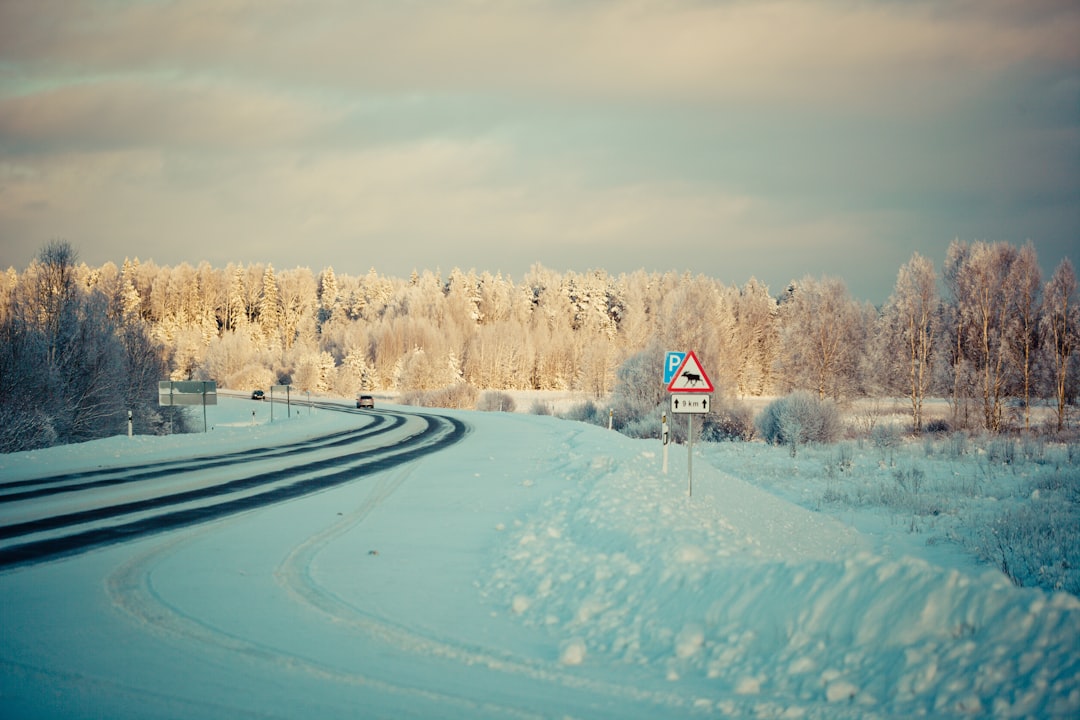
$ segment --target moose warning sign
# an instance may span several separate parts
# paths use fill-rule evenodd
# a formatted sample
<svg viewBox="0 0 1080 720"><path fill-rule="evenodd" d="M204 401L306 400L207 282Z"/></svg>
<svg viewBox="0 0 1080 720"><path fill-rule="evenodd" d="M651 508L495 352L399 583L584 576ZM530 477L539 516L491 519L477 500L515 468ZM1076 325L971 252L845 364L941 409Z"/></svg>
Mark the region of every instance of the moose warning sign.
<svg viewBox="0 0 1080 720"><path fill-rule="evenodd" d="M699 392L706 393L714 391L714 387L702 368L694 352L690 351L676 371L667 388L671 392Z"/></svg>

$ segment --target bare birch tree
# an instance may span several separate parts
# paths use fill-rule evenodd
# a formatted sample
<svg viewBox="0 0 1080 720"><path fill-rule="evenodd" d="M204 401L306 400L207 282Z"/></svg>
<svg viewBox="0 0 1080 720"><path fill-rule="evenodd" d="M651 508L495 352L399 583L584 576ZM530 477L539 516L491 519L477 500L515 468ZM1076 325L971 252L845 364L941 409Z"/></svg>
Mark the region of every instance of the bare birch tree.
<svg viewBox="0 0 1080 720"><path fill-rule="evenodd" d="M781 350L778 362L790 389L811 389L822 399L829 397L836 399L849 395L858 389L858 373L867 333L865 325L866 315L860 305L851 298L842 280L835 278L816 279L807 277L798 283L793 284L779 308L781 331Z"/></svg>
<svg viewBox="0 0 1080 720"><path fill-rule="evenodd" d="M883 311L880 340L886 358L896 358L904 381L903 386L911 402L913 430L917 434L921 433L923 424L923 405L932 377L932 355L939 317L940 303L936 283L936 273L930 260L917 253L900 269L894 290Z"/></svg>
<svg viewBox="0 0 1080 720"><path fill-rule="evenodd" d="M1064 427L1066 392L1066 384L1071 359L1080 338L1080 314L1076 305L1077 281L1075 271L1069 259L1065 257L1059 264L1045 287L1043 295L1042 329L1052 362L1055 398L1057 402L1057 429L1060 433Z"/></svg>
<svg viewBox="0 0 1080 720"><path fill-rule="evenodd" d="M1008 299L1012 306L1009 312L1011 319L1011 331L1008 336L1013 364L1019 379L1019 391L1024 411L1024 430L1031 430L1031 400L1034 367L1039 338L1039 297L1042 281L1036 253L1033 245L1029 240L1018 252L1012 264L1006 283Z"/></svg>

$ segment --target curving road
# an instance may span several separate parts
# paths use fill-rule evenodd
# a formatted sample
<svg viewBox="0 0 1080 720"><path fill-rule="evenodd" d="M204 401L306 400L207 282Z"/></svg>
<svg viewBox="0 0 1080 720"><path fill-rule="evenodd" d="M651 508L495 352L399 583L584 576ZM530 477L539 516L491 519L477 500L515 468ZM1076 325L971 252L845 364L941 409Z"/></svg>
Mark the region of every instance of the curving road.
<svg viewBox="0 0 1080 720"><path fill-rule="evenodd" d="M281 446L251 449L230 453L63 474L0 483L0 569L41 562L216 519L331 488L438 451L461 440L469 430L461 420L426 413L393 411L361 412L339 404L319 403L321 408L358 415L364 424L355 429Z"/></svg>

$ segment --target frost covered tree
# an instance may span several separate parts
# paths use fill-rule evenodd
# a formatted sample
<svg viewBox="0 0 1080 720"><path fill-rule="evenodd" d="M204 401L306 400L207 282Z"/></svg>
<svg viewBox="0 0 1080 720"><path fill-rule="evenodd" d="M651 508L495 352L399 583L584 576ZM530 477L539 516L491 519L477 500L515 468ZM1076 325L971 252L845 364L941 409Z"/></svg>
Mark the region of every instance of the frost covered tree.
<svg viewBox="0 0 1080 720"><path fill-rule="evenodd" d="M226 299L225 318L225 331L236 331L246 326L248 317L246 303L247 292L246 285L246 274L243 266L230 266L229 272L230 278Z"/></svg>
<svg viewBox="0 0 1080 720"><path fill-rule="evenodd" d="M843 281L837 278L816 279L808 277L790 287L779 309L781 336L778 365L789 388L814 390L820 398L839 399L859 390L859 373L867 335L867 314L859 304L851 298Z"/></svg>
<svg viewBox="0 0 1080 720"><path fill-rule="evenodd" d="M138 263L137 259L133 261L125 258L122 266L120 295L121 313L125 319L131 319L141 316L141 298L137 288L135 276Z"/></svg>
<svg viewBox="0 0 1080 720"><path fill-rule="evenodd" d="M974 397L976 384L974 367L968 349L972 332L973 320L965 304L959 301L969 293L966 286L969 280L964 271L972 250L967 243L955 240L948 246L943 273L944 283L949 295L949 301L945 303L943 317L948 339L948 348L951 388L952 422L954 427L969 426L971 401Z"/></svg>
<svg viewBox="0 0 1080 720"><path fill-rule="evenodd" d="M53 239L40 251L28 274L33 280L31 307L36 315L35 321L44 333L48 346L48 359L51 365L57 362L57 354L65 334L74 332L73 325L76 319L75 308L77 288L75 277L77 254L69 242Z"/></svg>
<svg viewBox="0 0 1080 720"><path fill-rule="evenodd" d="M1010 290L1007 298L1011 305L1011 331L1007 338L1010 348L1010 357L1019 380L1018 392L1024 409L1024 429L1031 430L1031 398L1034 381L1034 370L1039 338L1040 295L1042 280L1036 253L1033 245L1029 240L1018 252L1013 262L1006 282Z"/></svg>
<svg viewBox="0 0 1080 720"><path fill-rule="evenodd" d="M1080 338L1080 312L1077 307L1077 276L1069 258L1064 258L1058 265L1043 291L1043 300L1041 317L1042 329L1053 372L1054 395L1057 402L1057 429L1060 433L1064 427L1067 382L1070 363Z"/></svg>
<svg viewBox="0 0 1080 720"><path fill-rule="evenodd" d="M322 325L332 319L340 307L341 299L336 276L332 267L328 266L320 273L318 283L318 324Z"/></svg>
<svg viewBox="0 0 1080 720"><path fill-rule="evenodd" d="M1003 427L1003 404L1009 390L1007 386L1010 368L1009 349L1016 332L1016 321L1013 315L1015 288L1009 285L1012 267L1018 255L1016 248L1006 243L991 243L977 242L954 253L950 247L949 259L956 263L951 272L956 318L957 362L969 360L973 370L976 390L981 400L984 428L996 432Z"/></svg>
<svg viewBox="0 0 1080 720"><path fill-rule="evenodd" d="M317 352L308 354L301 358L292 379L292 384L302 391L324 393L330 390L333 386L336 370L336 366L333 358L328 352Z"/></svg>
<svg viewBox="0 0 1080 720"><path fill-rule="evenodd" d="M258 305L258 316L263 336L271 349L281 348L282 342L282 309L278 283L272 265L268 264L264 271Z"/></svg>
<svg viewBox="0 0 1080 720"><path fill-rule="evenodd" d="M278 287L280 296L282 345L285 351L291 350L298 341L312 347L316 342L316 318L318 303L317 284L313 274L309 268L298 268L291 271L282 272L278 280Z"/></svg>
<svg viewBox="0 0 1080 720"><path fill-rule="evenodd" d="M73 246L63 241L52 241L40 252L14 290L0 332L3 347L0 360L0 447L7 451L92 439L121 432L129 409L141 420L155 414L148 409L156 405L156 383L163 371L161 350L150 342L139 319L128 325L117 325L118 314L109 306L116 295L108 296L96 285L93 274L79 271Z"/></svg>
<svg viewBox="0 0 1080 720"><path fill-rule="evenodd" d="M937 277L931 261L915 252L910 261L900 269L893 292L884 308L879 326L878 340L881 346L883 360L898 371L886 373L885 386L890 391L904 391L911 402L913 427L916 434L921 433L923 422L923 403L931 384L933 352L940 314L940 300L937 289Z"/></svg>
<svg viewBox="0 0 1080 720"><path fill-rule="evenodd" d="M738 394L758 396L771 393L774 385L773 369L776 361L779 343L778 310L776 300L769 295L768 288L752 277L739 291L734 303L733 346L739 350L735 381Z"/></svg>

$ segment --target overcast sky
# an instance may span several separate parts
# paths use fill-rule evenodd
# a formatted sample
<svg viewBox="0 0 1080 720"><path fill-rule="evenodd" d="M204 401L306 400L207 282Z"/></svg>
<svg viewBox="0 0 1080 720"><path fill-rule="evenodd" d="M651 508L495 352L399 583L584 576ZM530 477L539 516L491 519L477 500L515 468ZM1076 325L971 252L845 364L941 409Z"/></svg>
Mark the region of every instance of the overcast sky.
<svg viewBox="0 0 1080 720"><path fill-rule="evenodd" d="M222 0L140 1L0 0L0 269L23 269L49 239L68 239L91 266L136 257L163 265L271 262L278 269L333 266L337 273L407 276L412 269L500 271L518 280L536 261L554 270L691 271L741 285L754 275L777 294L791 278L841 276L856 297L879 302L890 294L899 267L917 250L941 266L951 240L1033 241L1047 277L1064 255L1080 266L1080 4L1072 0L733 2L722 0L339 0Z"/></svg>

